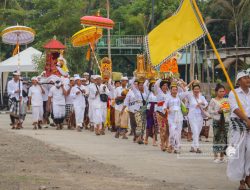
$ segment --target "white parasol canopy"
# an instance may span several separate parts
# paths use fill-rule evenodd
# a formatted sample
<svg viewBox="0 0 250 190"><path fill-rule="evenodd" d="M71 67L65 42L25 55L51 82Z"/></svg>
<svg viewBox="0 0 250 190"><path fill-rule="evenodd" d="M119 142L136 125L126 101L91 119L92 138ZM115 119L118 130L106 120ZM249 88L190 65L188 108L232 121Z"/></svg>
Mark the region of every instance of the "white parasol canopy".
<svg viewBox="0 0 250 190"><path fill-rule="evenodd" d="M1 34L3 43L13 45L19 44L20 45L25 45L30 43L34 41L35 33L35 31L31 28L30 27L15 25L17 26L12 26L7 28L3 30Z"/></svg>

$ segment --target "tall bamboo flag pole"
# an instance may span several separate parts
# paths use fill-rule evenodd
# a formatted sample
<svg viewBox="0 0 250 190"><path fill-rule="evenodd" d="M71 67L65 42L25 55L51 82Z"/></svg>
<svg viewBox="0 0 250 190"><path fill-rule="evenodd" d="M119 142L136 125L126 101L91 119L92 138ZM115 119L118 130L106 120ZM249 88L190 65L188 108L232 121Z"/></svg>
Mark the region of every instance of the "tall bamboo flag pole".
<svg viewBox="0 0 250 190"><path fill-rule="evenodd" d="M241 103L237 94L231 81L227 72L223 63L217 50L210 34L205 24L204 20L200 11L197 5L195 0L192 0L193 4L198 15L206 31L207 35L207 36L212 47L218 60L223 71L229 85L232 91L233 92L236 99L238 105L240 109L244 114L245 112Z"/></svg>

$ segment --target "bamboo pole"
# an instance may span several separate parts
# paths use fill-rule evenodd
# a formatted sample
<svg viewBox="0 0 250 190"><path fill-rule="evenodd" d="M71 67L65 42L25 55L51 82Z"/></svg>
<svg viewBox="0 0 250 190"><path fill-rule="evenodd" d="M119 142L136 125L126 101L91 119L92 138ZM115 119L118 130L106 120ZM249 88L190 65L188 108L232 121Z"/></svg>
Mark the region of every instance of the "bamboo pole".
<svg viewBox="0 0 250 190"><path fill-rule="evenodd" d="M185 70L185 80L187 83L188 80L188 76L187 78L188 72L188 53L187 55L188 51L188 49L186 46L186 57Z"/></svg>
<svg viewBox="0 0 250 190"><path fill-rule="evenodd" d="M193 4L198 16L204 27L206 31L207 35L208 38L213 50L214 50L216 56L222 69L228 83L236 99L238 105L240 109L244 114L245 112L242 105L236 92L231 81L229 76L221 59L216 47L208 30L205 24L204 20L200 11L197 5L195 0L192 0Z"/></svg>

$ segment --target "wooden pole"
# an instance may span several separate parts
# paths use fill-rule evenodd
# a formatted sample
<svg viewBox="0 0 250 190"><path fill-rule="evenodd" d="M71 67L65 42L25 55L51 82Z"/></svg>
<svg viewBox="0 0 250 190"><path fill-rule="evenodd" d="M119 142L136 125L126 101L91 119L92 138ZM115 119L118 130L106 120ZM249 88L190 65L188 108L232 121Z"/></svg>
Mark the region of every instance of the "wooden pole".
<svg viewBox="0 0 250 190"><path fill-rule="evenodd" d="M244 114L245 112L242 105L236 92L233 85L222 61L216 47L208 30L205 24L204 20L200 11L197 5L195 0L192 0L193 4L198 16L204 27L206 31L207 35L208 38L213 50L214 50L216 56L222 69L228 83L236 99L238 105L240 109Z"/></svg>

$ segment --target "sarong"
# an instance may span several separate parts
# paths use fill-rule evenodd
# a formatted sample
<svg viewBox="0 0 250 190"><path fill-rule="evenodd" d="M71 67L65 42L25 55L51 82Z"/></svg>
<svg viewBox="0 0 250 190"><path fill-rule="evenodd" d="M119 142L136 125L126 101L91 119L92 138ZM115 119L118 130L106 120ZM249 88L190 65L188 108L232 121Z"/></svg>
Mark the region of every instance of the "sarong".
<svg viewBox="0 0 250 190"><path fill-rule="evenodd" d="M159 129L158 130L158 125L156 119L157 121L156 117L156 113L154 111L155 104L158 104L156 103L150 103L150 109L146 111L146 118L147 122L146 131L146 135L153 138L155 136L156 136Z"/></svg>
<svg viewBox="0 0 250 190"><path fill-rule="evenodd" d="M213 122L213 135L214 133L213 142L213 152L216 153L224 153L226 149L227 145L227 140L228 132L229 122L225 122L224 126L221 126L219 121L215 120Z"/></svg>

